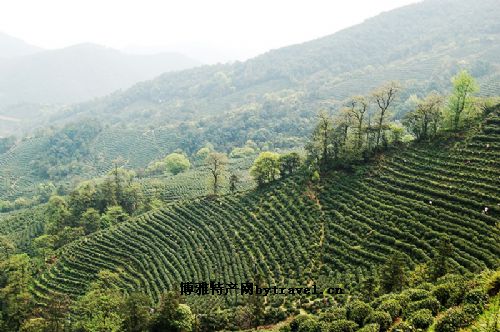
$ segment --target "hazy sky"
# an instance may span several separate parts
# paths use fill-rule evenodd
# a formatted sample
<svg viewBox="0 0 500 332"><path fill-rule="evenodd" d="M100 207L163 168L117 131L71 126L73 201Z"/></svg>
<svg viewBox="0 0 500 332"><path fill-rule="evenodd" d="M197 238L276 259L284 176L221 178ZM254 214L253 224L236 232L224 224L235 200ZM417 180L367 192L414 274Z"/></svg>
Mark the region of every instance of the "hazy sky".
<svg viewBox="0 0 500 332"><path fill-rule="evenodd" d="M83 42L92 42L116 48L139 52L148 52L166 50L176 50L208 62L246 59L272 49L317 38L358 23L381 12L412 3L418 0L247 0L180 0L176 1L162 0L0 0L0 31L45 48L59 48Z"/></svg>

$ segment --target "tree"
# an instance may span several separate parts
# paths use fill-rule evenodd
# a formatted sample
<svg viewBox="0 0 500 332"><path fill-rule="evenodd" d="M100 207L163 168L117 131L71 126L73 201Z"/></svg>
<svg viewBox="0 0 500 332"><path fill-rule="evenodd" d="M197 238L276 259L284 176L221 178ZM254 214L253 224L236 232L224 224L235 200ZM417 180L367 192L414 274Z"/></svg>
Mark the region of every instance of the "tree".
<svg viewBox="0 0 500 332"><path fill-rule="evenodd" d="M124 326L126 327L126 331L131 332L140 332L145 331L149 327L151 318L151 314L150 299L146 294L138 292L133 292L126 298L123 310L126 318L125 319Z"/></svg>
<svg viewBox="0 0 500 332"><path fill-rule="evenodd" d="M201 161L202 162L206 160L209 155L213 150L213 146L209 145L201 148L196 152L195 157L197 161Z"/></svg>
<svg viewBox="0 0 500 332"><path fill-rule="evenodd" d="M254 177L259 187L260 186L273 181L278 177L280 173L280 169L279 154L272 152L261 152L254 162L250 170L250 174Z"/></svg>
<svg viewBox="0 0 500 332"><path fill-rule="evenodd" d="M175 175L179 173L183 172L189 169L191 165L188 159L184 154L178 153L171 153L164 159L166 170Z"/></svg>
<svg viewBox="0 0 500 332"><path fill-rule="evenodd" d="M178 332L184 332L191 331L194 323L194 317L189 306L180 303L181 300L177 293L169 292L163 295L160 301L160 305L152 323L150 331L155 332L161 332L165 331Z"/></svg>
<svg viewBox="0 0 500 332"><path fill-rule="evenodd" d="M89 291L76 302L73 310L78 318L75 327L87 331L100 331L117 332L122 331L122 327L126 317L122 309L125 302L125 298L116 285L119 279L119 275L113 272L104 270L99 273L97 280L90 284Z"/></svg>
<svg viewBox="0 0 500 332"><path fill-rule="evenodd" d="M473 94L479 91L479 87L474 79L466 70L462 70L452 78L453 89L448 101L448 111L451 118L452 129L456 130L459 128L463 113L473 110Z"/></svg>
<svg viewBox="0 0 500 332"><path fill-rule="evenodd" d="M433 92L427 96L424 100L418 100L416 108L417 109L407 112L403 118L403 123L408 130L410 132L415 136L417 140L426 139L433 137L437 134L438 128L441 121L441 106L443 102L443 98L437 93Z"/></svg>
<svg viewBox="0 0 500 332"><path fill-rule="evenodd" d="M129 215L125 212L121 206L111 206L107 209L106 213L101 216L100 220L100 224L101 228L107 228L117 224L128 220L129 219Z"/></svg>
<svg viewBox="0 0 500 332"><path fill-rule="evenodd" d="M381 279L381 284L383 288L387 293L397 291L401 291L403 287L406 283L406 279L405 262L404 257L401 253L397 252L388 257L386 262L382 268Z"/></svg>
<svg viewBox="0 0 500 332"><path fill-rule="evenodd" d="M16 251L16 247L15 245L7 236L1 235L0 236L0 262L4 260L9 258Z"/></svg>
<svg viewBox="0 0 500 332"><path fill-rule="evenodd" d="M70 306L71 304L71 300L68 295L60 293L51 292L45 307L43 308L38 308L34 311L39 313L39 314L47 326L47 331L56 332L60 332L64 331L64 327L65 321L68 315Z"/></svg>
<svg viewBox="0 0 500 332"><path fill-rule="evenodd" d="M309 157L319 166L320 170L325 171L329 162L331 161L330 154L331 135L333 128L333 123L331 118L324 112L320 112L318 116L319 117L319 121L313 132L311 141L307 144L306 149L309 153Z"/></svg>
<svg viewBox="0 0 500 332"><path fill-rule="evenodd" d="M382 132L386 120L389 107L392 105L400 89L399 83L391 81L373 91L372 93L372 97L379 109L377 121L377 127L376 146L379 146Z"/></svg>
<svg viewBox="0 0 500 332"><path fill-rule="evenodd" d="M431 276L433 280L435 280L440 277L450 272L450 260L453 253L453 246L449 237L445 237L441 238L437 247L437 254L433 261L431 265Z"/></svg>
<svg viewBox="0 0 500 332"><path fill-rule="evenodd" d="M220 178L228 162L227 156L223 153L211 152L207 157L205 161L206 164L211 173L213 182L213 195L217 195L220 184Z"/></svg>
<svg viewBox="0 0 500 332"><path fill-rule="evenodd" d="M234 173L230 175L229 182L229 189L231 193L234 193L237 189L237 185L239 182L239 177L235 174Z"/></svg>
<svg viewBox="0 0 500 332"><path fill-rule="evenodd" d="M299 154L295 152L291 152L280 156L279 158L280 166L280 173L283 177L288 176L292 174L299 168L301 163L301 159Z"/></svg>
<svg viewBox="0 0 500 332"><path fill-rule="evenodd" d="M68 204L65 198L60 196L52 196L49 200L46 211L47 221L47 233L52 234L56 234L60 230L66 226L69 226L70 212Z"/></svg>
<svg viewBox="0 0 500 332"><path fill-rule="evenodd" d="M363 128L365 119L365 115L367 114L369 106L369 101L363 96L354 96L349 102L349 113L351 117L355 123L356 127L356 146L359 150L362 147L363 139L362 140Z"/></svg>
<svg viewBox="0 0 500 332"><path fill-rule="evenodd" d="M30 288L32 277L32 262L27 254L14 255L4 261L0 262L0 315L4 322L3 328L8 331L18 331L21 324L26 318L31 310L33 305L33 297Z"/></svg>
<svg viewBox="0 0 500 332"><path fill-rule="evenodd" d="M100 215L98 211L93 208L88 208L82 215L80 219L80 224L83 228L85 232L85 234L89 234L94 232L98 230L100 227Z"/></svg>

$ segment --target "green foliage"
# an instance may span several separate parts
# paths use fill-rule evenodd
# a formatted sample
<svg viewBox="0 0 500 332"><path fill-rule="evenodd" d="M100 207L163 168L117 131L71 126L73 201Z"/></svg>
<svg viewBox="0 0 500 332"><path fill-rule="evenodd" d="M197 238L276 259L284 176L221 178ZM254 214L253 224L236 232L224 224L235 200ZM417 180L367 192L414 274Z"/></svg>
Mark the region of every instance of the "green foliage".
<svg viewBox="0 0 500 332"><path fill-rule="evenodd" d="M416 311L423 309L427 309L431 310L434 315L438 313L441 307L440 303L436 298L431 296L417 301L412 302L408 304L404 311L405 315L406 316L410 315Z"/></svg>
<svg viewBox="0 0 500 332"><path fill-rule="evenodd" d="M184 154L178 153L171 153L164 159L165 167L167 171L175 175L181 172L183 172L190 168L191 165L188 159Z"/></svg>
<svg viewBox="0 0 500 332"><path fill-rule="evenodd" d="M280 173L282 177L285 177L291 175L297 171L301 165L301 158L299 154L295 152L285 154L279 156L280 169Z"/></svg>
<svg viewBox="0 0 500 332"><path fill-rule="evenodd" d="M121 331L126 318L125 313L122 309L125 302L125 296L113 285L118 277L115 273L108 271L102 271L99 275L97 280L91 284L89 291L79 299L73 306L73 310L78 318L75 323L75 327L88 331L110 331L117 332Z"/></svg>
<svg viewBox="0 0 500 332"><path fill-rule="evenodd" d="M254 154L255 154L255 149L249 146L244 146L246 147L237 147L232 150L230 154L231 157L234 158L242 158L250 156Z"/></svg>
<svg viewBox="0 0 500 332"><path fill-rule="evenodd" d="M1 322L0 328L7 331L17 331L32 309L33 303L33 296L30 290L32 275L32 264L30 258L25 254L20 254L9 257L6 261L0 261L0 324Z"/></svg>
<svg viewBox="0 0 500 332"><path fill-rule="evenodd" d="M453 89L448 102L448 109L447 116L450 126L453 130L457 130L464 123L464 117L475 117L474 113L478 111L474 104L473 94L479 91L479 87L474 79L466 70L462 70L452 78Z"/></svg>
<svg viewBox="0 0 500 332"><path fill-rule="evenodd" d="M262 152L255 160L251 169L250 174L252 175L259 186L272 182L276 180L280 174L280 167L279 154L271 152Z"/></svg>
<svg viewBox="0 0 500 332"><path fill-rule="evenodd" d="M456 306L450 308L443 313L437 320L435 326L435 332L453 332L457 331L461 328L465 327L471 324L476 315L470 312L463 306Z"/></svg>
<svg viewBox="0 0 500 332"><path fill-rule="evenodd" d="M373 310L369 305L361 301L357 300L350 302L347 307L347 318L350 320L355 322L361 326L365 320L371 313Z"/></svg>
<svg viewBox="0 0 500 332"><path fill-rule="evenodd" d="M356 331L361 332L379 332L380 330L380 325L376 323L370 323L365 325Z"/></svg>
<svg viewBox="0 0 500 332"><path fill-rule="evenodd" d="M402 311L402 307L398 300L394 299L389 299L384 301L378 306L377 310L382 311L388 312L391 316L392 320L394 320L401 315Z"/></svg>
<svg viewBox="0 0 500 332"><path fill-rule="evenodd" d="M404 258L400 252L395 253L388 258L383 268L382 267L381 284L386 292L401 291L403 287L406 283L407 276L406 275L406 263Z"/></svg>
<svg viewBox="0 0 500 332"><path fill-rule="evenodd" d="M365 324L375 323L379 325L380 327L380 331L385 331L389 328L392 323L392 320L390 314L386 312L382 311L373 311L365 320Z"/></svg>
<svg viewBox="0 0 500 332"><path fill-rule="evenodd" d="M428 309L422 309L416 311L410 315L409 320L410 323L417 328L426 330L433 322L434 318L432 311Z"/></svg>
<svg viewBox="0 0 500 332"><path fill-rule="evenodd" d="M340 319L327 324L325 324L324 329L321 331L342 332L353 332L357 330L358 326L356 322L344 319Z"/></svg>
<svg viewBox="0 0 500 332"><path fill-rule="evenodd" d="M150 330L153 332L167 331L178 332L186 332L191 331L194 321L194 317L188 305L186 305L179 302L180 300L176 294L169 292L162 296L158 310L153 320Z"/></svg>

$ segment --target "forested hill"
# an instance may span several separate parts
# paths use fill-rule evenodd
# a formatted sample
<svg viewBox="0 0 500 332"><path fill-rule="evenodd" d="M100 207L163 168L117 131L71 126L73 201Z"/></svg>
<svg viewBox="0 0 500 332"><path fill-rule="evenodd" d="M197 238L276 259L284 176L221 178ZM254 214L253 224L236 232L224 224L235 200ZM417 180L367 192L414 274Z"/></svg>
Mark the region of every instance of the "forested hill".
<svg viewBox="0 0 500 332"><path fill-rule="evenodd" d="M493 94L498 88L500 73L500 26L498 22L500 7L497 0L468 1L464 0L429 0L381 14L358 25L320 39L271 51L248 61L222 65L207 66L185 71L165 74L154 80L138 84L130 89L93 102L81 104L67 111L67 118L73 119L76 114L83 116L95 116L111 123L121 120L133 125L170 124L176 120L195 120L200 115L204 116L231 112L239 114L250 111L259 118L266 116L270 107L278 104L291 117L303 118L311 115L300 113L334 104L351 95L365 93L382 82L393 79L401 81L406 88L403 99L411 93L419 94L433 90L444 91L449 85L449 78L461 68L466 68L479 80L484 95ZM210 124L210 119L193 124L203 129ZM269 129L265 123L262 128Z"/></svg>

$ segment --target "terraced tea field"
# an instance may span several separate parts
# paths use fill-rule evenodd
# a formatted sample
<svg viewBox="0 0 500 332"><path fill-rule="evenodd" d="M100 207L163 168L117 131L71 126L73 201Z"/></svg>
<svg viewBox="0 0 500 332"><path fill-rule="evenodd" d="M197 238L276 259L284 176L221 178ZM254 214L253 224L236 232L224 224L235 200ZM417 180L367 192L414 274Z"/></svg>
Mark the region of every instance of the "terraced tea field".
<svg viewBox="0 0 500 332"><path fill-rule="evenodd" d="M100 269L116 270L121 276L120 286L127 290L142 289L156 301L164 290L178 288L181 281L209 281L242 282L252 278L255 266L267 277L269 284L291 284L295 282L307 282L310 278L341 273L366 273L396 251L404 253L412 264L424 262L434 257L436 244L446 234L453 245L452 263L460 272L477 271L486 267L498 267L500 254L500 166L500 116L497 112L489 117L480 131L457 144L419 144L391 153L360 175L336 173L315 185L296 178L282 181L263 191L252 191L211 199L199 199L189 202L173 203L128 222L79 240L65 247L59 252L57 262L37 280L35 292L41 302L51 291L61 291L75 296L83 293Z"/></svg>

